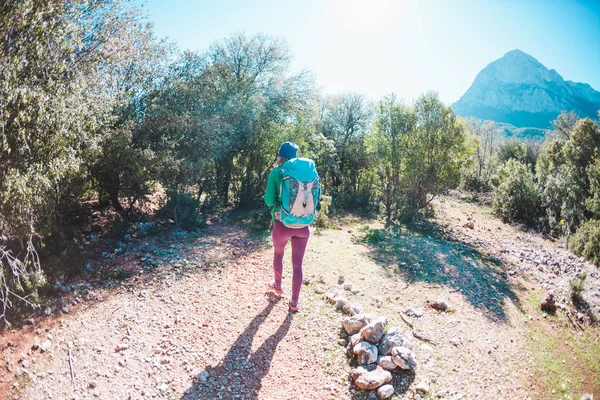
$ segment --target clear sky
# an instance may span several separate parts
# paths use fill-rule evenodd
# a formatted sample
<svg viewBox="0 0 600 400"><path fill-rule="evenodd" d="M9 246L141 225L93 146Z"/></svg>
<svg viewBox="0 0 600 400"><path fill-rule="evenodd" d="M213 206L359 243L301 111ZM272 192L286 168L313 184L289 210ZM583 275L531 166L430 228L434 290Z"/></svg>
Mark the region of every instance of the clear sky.
<svg viewBox="0 0 600 400"><path fill-rule="evenodd" d="M159 37L171 37L182 49L205 50L214 42L237 32L249 34L263 33L285 39L293 56L292 70L308 69L314 73L318 85L325 94L348 92L362 93L374 100L387 93L394 93L408 101L428 90L437 91L444 102L453 103L467 90L480 70L509 51L517 48L533 56L548 68L557 70L566 80L589 83L595 90L600 90L600 0L576 1L560 0L406 0L146 0L144 5Z"/></svg>

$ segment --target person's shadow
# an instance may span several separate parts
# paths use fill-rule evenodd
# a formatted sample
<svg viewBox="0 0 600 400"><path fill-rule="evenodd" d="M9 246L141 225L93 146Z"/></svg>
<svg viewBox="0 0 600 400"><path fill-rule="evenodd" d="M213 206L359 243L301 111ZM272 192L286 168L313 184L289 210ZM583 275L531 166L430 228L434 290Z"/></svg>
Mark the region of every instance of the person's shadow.
<svg viewBox="0 0 600 400"><path fill-rule="evenodd" d="M262 385L262 380L269 370L274 353L280 341L285 337L291 325L292 314L288 314L275 333L268 337L256 352L251 354L251 346L255 335L270 313L276 302L271 302L255 317L231 347L222 362L217 366L207 368L196 376L194 383L181 398L181 400L212 399L244 399L248 400L257 399Z"/></svg>

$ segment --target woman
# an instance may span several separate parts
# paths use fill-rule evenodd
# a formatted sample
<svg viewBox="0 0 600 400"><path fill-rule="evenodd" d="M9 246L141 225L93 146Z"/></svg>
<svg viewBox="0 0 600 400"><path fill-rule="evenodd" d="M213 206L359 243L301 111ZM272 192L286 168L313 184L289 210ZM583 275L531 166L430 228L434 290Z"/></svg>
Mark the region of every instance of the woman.
<svg viewBox="0 0 600 400"><path fill-rule="evenodd" d="M281 287L284 250L287 243L291 239L293 272L292 277L292 295L289 305L290 311L294 312L298 310L298 301L303 279L302 264L305 251L310 234L309 225L298 228L291 228L284 225L281 220L281 213L280 208L282 195L281 191L284 165L288 160L296 159L298 146L291 142L285 142L280 147L277 158L274 164L274 168L269 175L264 200L267 206L272 207L273 225L272 237L274 249L273 267L274 271L274 281L269 285L269 289L277 296L284 294ZM318 177L312 160L304 159L297 159L285 165L292 166L296 160L301 164L307 165L313 170L318 183Z"/></svg>

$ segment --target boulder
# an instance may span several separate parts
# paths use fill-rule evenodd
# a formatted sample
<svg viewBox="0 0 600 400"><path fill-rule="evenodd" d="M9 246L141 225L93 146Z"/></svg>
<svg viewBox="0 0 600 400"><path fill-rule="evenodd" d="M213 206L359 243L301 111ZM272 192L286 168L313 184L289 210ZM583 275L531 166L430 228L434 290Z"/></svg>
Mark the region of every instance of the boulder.
<svg viewBox="0 0 600 400"><path fill-rule="evenodd" d="M355 345L353 349L353 353L357 356L357 362L360 364L369 364L376 363L377 359L378 351L376 346L367 342L362 341Z"/></svg>
<svg viewBox="0 0 600 400"><path fill-rule="evenodd" d="M350 375L358 389L369 390L375 389L391 381L392 377L391 373L378 366L377 364L366 365L360 366L351 371Z"/></svg>
<svg viewBox="0 0 600 400"><path fill-rule="evenodd" d="M359 333L361 329L368 325L371 320L370 316L367 314L357 314L350 317L345 317L342 322L343 327L349 335L353 335Z"/></svg>
<svg viewBox="0 0 600 400"><path fill-rule="evenodd" d="M397 366L394 362L392 356L388 355L383 355L385 356L380 356L377 358L377 362L379 366L386 370L391 371L397 368Z"/></svg>
<svg viewBox="0 0 600 400"><path fill-rule="evenodd" d="M371 343L376 343L380 341L384 334L385 330L387 326L387 318L383 317L379 317L371 321L364 327L360 330L361 336L363 339Z"/></svg>
<svg viewBox="0 0 600 400"><path fill-rule="evenodd" d="M400 345L399 347L394 347L391 352L392 358L395 364L402 369L409 370L415 370L417 366L417 363L413 352L409 349Z"/></svg>
<svg viewBox="0 0 600 400"><path fill-rule="evenodd" d="M387 334L384 334L378 347L379 354L383 355L387 355L391 353L392 348L402 346L412 350L413 346L409 339L406 337L400 329L396 327L391 329Z"/></svg>

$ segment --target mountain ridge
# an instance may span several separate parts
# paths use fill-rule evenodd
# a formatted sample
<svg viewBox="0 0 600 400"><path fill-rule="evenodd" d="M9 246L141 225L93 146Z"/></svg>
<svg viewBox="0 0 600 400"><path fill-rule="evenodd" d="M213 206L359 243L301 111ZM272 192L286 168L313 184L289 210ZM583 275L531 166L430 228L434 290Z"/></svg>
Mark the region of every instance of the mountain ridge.
<svg viewBox="0 0 600 400"><path fill-rule="evenodd" d="M581 117L596 117L597 110L600 110L600 93L588 84L566 80L554 69L549 69L532 56L518 49L507 52L503 57L493 61L478 73L473 83L461 98L452 105L456 113L461 116L492 120L513 125L517 127L532 127L546 129L551 127L551 123L563 110L574 111Z"/></svg>

